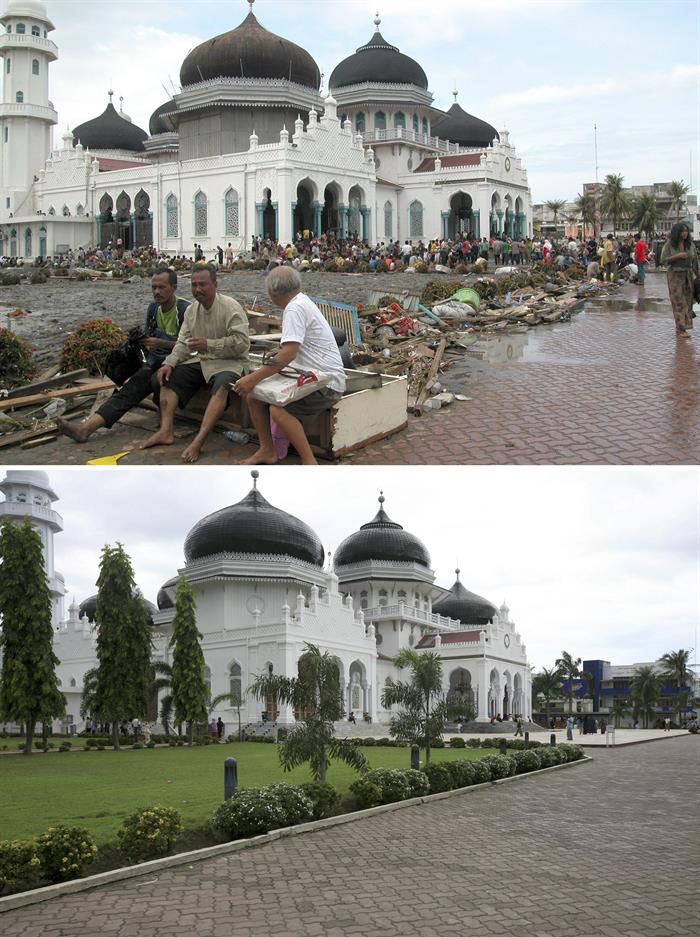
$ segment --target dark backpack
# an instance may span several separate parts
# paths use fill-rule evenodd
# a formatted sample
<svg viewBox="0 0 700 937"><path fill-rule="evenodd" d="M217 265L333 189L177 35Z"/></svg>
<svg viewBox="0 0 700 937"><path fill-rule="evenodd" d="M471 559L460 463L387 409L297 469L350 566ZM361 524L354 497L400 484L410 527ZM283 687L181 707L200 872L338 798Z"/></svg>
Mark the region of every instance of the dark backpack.
<svg viewBox="0 0 700 937"><path fill-rule="evenodd" d="M129 331L127 339L123 344L109 353L105 361L104 369L105 375L120 387L144 365L144 357L141 344L146 335L144 331L139 325Z"/></svg>

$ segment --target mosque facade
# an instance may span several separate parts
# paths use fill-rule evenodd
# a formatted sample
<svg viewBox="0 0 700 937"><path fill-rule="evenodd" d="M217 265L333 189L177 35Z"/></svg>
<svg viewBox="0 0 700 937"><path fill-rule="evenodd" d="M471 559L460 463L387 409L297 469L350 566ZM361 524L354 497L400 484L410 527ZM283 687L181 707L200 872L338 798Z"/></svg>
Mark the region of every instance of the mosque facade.
<svg viewBox="0 0 700 937"><path fill-rule="evenodd" d="M211 697L230 692L241 699L240 713L242 724L258 724L267 719L291 726L299 715L287 707L255 699L245 691L257 675L266 671L293 676L306 643L314 643L337 659L346 715L353 712L359 726L365 718L385 726L392 714L381 706L381 694L388 678L403 678L391 660L402 647L439 654L443 662L444 694L470 695L478 722L487 727L492 716L518 714L531 718L531 685L525 645L504 603L500 608L463 586L459 571L451 589L438 586L426 544L387 515L382 494L376 515L344 539L329 562L317 533L301 520L270 504L259 490L255 471L252 489L239 501L199 520L184 538L184 565L159 589L156 604L145 601L153 624L154 660L172 662L170 644L178 576L183 575L195 591L197 619ZM45 472L9 469L0 487L6 497L0 504L0 515L20 518L28 512L41 532L47 572L54 602L54 650L59 659L58 674L67 703L68 723L81 729L80 704L85 673L96 665L96 595L72 604L63 616L65 582L54 566L53 534L62 531L63 521L52 505L58 499ZM238 708L224 703L214 711L232 732L238 725Z"/></svg>
<svg viewBox="0 0 700 937"><path fill-rule="evenodd" d="M55 29L42 0L8 0L0 22L0 56L3 62L3 98L0 104L0 254L29 258L63 253L79 247L104 247L121 239L125 248L153 245L172 254L190 252L195 241L211 254L220 243L245 251L256 234L289 243L298 232L359 237L372 244L500 233L523 237L532 235L532 206L526 171L507 133L464 111L456 101L446 112L436 107L423 68L382 36L378 15L373 36L332 70L328 94L322 94L320 70L309 52L264 28L251 10L239 26L198 46L187 55L180 70L180 90L153 113L146 133L110 101L102 114L65 133L57 150L50 141L59 117L49 97L49 69L59 50L48 34Z"/></svg>

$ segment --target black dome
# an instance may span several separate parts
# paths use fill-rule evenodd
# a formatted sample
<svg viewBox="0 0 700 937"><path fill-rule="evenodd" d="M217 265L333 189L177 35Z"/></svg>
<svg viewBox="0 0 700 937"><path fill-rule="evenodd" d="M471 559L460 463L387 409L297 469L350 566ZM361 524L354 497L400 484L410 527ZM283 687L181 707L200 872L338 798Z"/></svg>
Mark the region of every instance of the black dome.
<svg viewBox="0 0 700 937"><path fill-rule="evenodd" d="M334 554L334 567L370 560L414 562L427 567L430 567L430 556L424 544L416 537L403 529L401 525L390 520L383 508L384 498L383 494L379 497L380 508L373 520L363 526L344 540Z"/></svg>
<svg viewBox="0 0 700 937"><path fill-rule="evenodd" d="M189 563L195 560L222 553L268 554L292 557L322 568L324 560L324 551L320 540L313 530L299 519L269 504L255 486L242 501L207 516L200 520L188 533L184 546L185 560Z"/></svg>
<svg viewBox="0 0 700 937"><path fill-rule="evenodd" d="M388 84L412 84L424 90L428 89L428 81L424 71L417 62L400 52L398 48L388 43L377 30L367 44L358 48L354 54L340 62L332 72L328 87L332 89L363 83Z"/></svg>
<svg viewBox="0 0 700 937"><path fill-rule="evenodd" d="M278 79L285 79L318 90L320 86L320 72L315 61L305 49L264 29L251 11L236 29L205 41L190 52L183 62L180 73L181 84L185 86L220 77Z"/></svg>
<svg viewBox="0 0 700 937"><path fill-rule="evenodd" d="M175 127L172 121L168 119L168 115L174 113L177 109L175 104L171 99L157 108L150 117L149 124L149 132L151 136L173 131Z"/></svg>
<svg viewBox="0 0 700 937"><path fill-rule="evenodd" d="M486 599L464 588L459 579L459 570L456 570L457 578L448 595L438 601L433 603L432 608L433 613L458 620L464 625L487 625L497 613L496 607Z"/></svg>
<svg viewBox="0 0 700 937"><path fill-rule="evenodd" d="M89 622L94 623L96 614L97 595L92 595L81 603L79 609L79 618L83 618L83 615L87 615ZM140 594L148 613L152 623L152 616L158 612L158 608L152 603L143 597L139 590L135 590Z"/></svg>
<svg viewBox="0 0 700 937"><path fill-rule="evenodd" d="M464 111L456 101L443 118L439 118L433 121L431 127L432 132L440 138L467 147L489 146L495 138L500 139L497 130L486 122Z"/></svg>
<svg viewBox="0 0 700 937"><path fill-rule="evenodd" d="M119 115L110 101L105 110L99 117L84 123L75 128L73 134L73 141L75 146L79 142L84 146L92 150L117 149L139 152L144 150L143 141L149 137L147 133L137 126Z"/></svg>
<svg viewBox="0 0 700 937"><path fill-rule="evenodd" d="M171 587L176 585L178 581L179 576L174 576L162 585L158 592L156 601L159 610L174 608L174 602L170 597L166 590Z"/></svg>

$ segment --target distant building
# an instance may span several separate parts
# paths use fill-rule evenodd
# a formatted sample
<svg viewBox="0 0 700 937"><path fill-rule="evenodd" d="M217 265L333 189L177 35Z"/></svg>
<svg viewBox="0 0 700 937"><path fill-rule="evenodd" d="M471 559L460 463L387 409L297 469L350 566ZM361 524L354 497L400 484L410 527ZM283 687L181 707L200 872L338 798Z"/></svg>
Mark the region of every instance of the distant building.
<svg viewBox="0 0 700 937"><path fill-rule="evenodd" d="M692 228L691 205L697 213L697 198L686 195L682 205L678 208L672 206L672 199L669 193L670 182L625 187L624 193L634 199L638 198L642 195L654 194L659 208L659 218L656 229L656 234L667 235L673 225L680 220L688 221ZM583 194L597 195L603 188L602 183L583 183ZM635 233L629 220L624 219L619 221L615 232L619 234L630 233ZM613 230L613 223L611 218L603 217L601 221L601 229L604 234Z"/></svg>

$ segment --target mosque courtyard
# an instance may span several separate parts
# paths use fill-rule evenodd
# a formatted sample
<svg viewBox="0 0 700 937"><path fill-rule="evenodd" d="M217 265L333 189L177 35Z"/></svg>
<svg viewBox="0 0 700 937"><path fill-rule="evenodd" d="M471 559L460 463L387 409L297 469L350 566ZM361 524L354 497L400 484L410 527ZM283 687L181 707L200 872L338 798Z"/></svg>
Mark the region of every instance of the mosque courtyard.
<svg viewBox="0 0 700 937"><path fill-rule="evenodd" d="M591 300L570 321L523 331L502 332L480 340L441 378L447 389L470 398L421 417L409 416L407 429L360 450L342 460L355 464L694 464L700 460L700 379L698 338L676 340L665 276L650 272L644 288L625 283L616 293ZM33 315L15 320L12 327L34 347L42 367L54 362L65 335L80 323L96 316L110 318L125 329L143 321L150 294L150 283L63 283L54 278L46 285L8 287L2 292L5 307L31 309ZM81 447L64 438L34 449L4 448L2 460L8 464L83 464L89 460L129 450L121 465L180 464L180 453L195 428L182 423L176 445L141 452L137 446L157 427L157 414L136 409L111 431L102 430ZM391 275L315 273L308 293L341 302L366 302L371 289L420 291L431 275ZM249 304L264 301L264 272L239 272L221 277L221 290ZM248 456L254 447L234 446L217 433L210 438L200 461L204 464L228 464ZM189 280L181 278L179 294L189 296Z"/></svg>

